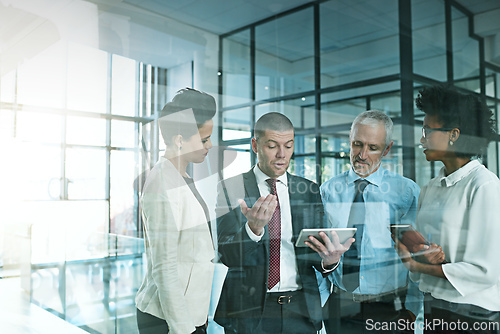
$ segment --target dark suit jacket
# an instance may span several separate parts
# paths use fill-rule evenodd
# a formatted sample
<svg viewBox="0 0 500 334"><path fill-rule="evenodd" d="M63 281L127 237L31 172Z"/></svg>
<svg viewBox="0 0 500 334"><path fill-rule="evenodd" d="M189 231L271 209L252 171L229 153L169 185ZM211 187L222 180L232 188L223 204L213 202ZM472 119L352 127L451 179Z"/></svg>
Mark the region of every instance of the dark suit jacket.
<svg viewBox="0 0 500 334"><path fill-rule="evenodd" d="M259 323L262 313L264 301L266 297L269 259L269 233L266 225L264 237L258 242L254 242L249 238L244 226L247 220L242 213L237 200L244 199L248 207L252 207L260 196L254 172L251 171L220 182L218 188L218 194L216 211L217 219L218 248L220 259L228 268L228 270L215 316L215 321L227 329L231 329L239 333L252 333ZM304 228L314 228L323 227L324 212L318 185L308 180L287 173L292 221L293 241L294 245L300 231ZM317 329L321 329L321 307L318 286L313 266L321 269L321 258L313 251L307 247L295 248L296 260L306 301L309 317Z"/></svg>

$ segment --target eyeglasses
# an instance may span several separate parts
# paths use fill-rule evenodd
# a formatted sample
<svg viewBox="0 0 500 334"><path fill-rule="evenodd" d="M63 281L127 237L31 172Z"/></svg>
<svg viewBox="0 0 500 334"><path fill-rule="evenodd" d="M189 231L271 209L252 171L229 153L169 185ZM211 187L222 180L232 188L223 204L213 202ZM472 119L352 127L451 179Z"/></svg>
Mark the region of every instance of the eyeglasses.
<svg viewBox="0 0 500 334"><path fill-rule="evenodd" d="M422 137L425 138L431 133L435 131L450 131L454 129L455 128L427 128L423 127L422 130Z"/></svg>

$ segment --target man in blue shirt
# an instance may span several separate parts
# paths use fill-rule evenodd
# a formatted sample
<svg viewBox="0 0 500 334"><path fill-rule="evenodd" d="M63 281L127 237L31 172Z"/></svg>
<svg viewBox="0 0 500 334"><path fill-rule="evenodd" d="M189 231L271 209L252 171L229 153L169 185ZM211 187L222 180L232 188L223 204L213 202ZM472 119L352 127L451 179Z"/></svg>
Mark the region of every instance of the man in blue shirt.
<svg viewBox="0 0 500 334"><path fill-rule="evenodd" d="M342 316L341 326L355 326L361 332L368 329L377 321L392 321L396 324L399 319L415 319L422 305L421 295L417 288L408 278L408 272L396 253L389 228L389 224L409 224L414 225L417 203L420 190L417 184L411 180L381 167L381 159L388 154L393 144L391 139L393 124L391 119L381 111L365 111L355 119L351 127L350 138L350 153L351 169L334 177L322 185L320 189L328 221L331 226L339 228L356 227L355 242L349 251L345 253L340 268L328 277L334 284L333 290L337 293L332 293L325 307L326 327L328 334L338 329L338 318ZM339 310L344 313L351 309L350 317L339 315Z"/></svg>

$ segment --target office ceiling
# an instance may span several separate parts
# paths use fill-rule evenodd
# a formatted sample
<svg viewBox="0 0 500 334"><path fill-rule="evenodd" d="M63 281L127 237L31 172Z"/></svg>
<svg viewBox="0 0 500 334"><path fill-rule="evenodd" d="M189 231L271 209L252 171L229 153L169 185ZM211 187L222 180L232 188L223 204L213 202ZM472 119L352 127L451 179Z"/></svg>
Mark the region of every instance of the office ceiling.
<svg viewBox="0 0 500 334"><path fill-rule="evenodd" d="M269 17L295 7L311 2L311 0L225 0L184 0L180 1L172 0L123 0L123 3L135 6L182 22L216 34L223 34L241 27Z"/></svg>
<svg viewBox="0 0 500 334"><path fill-rule="evenodd" d="M210 32L218 35L226 33L313 1L309 0L187 0L180 1L166 0L89 0L98 3L112 3L113 7L127 6L129 9L155 13ZM378 6L379 2L368 0L336 0L322 2L320 20L321 52L325 54L348 49L375 41L388 40L397 36L399 27L397 7L397 0L388 1L388 6ZM312 6L304 10L257 27L256 32L256 49L268 53L290 62L294 62L309 58L313 55L314 28L312 17ZM444 19L444 7L434 0L412 0L413 8L412 19L413 29L441 24ZM478 14L500 9L500 0L459 0L457 1L474 14ZM398 50L387 50L378 57L374 54L371 61L378 62L376 66L394 64ZM247 46L249 42L249 32L244 32L230 38ZM500 25L496 23L493 30L479 32L480 36L500 34ZM347 63L340 71L353 71ZM483 22L483 27L488 26L488 22ZM344 59L351 57L343 53Z"/></svg>
<svg viewBox="0 0 500 334"><path fill-rule="evenodd" d="M114 36L107 39L118 41L116 46L108 44L103 47L107 52L122 54L125 47L127 35L126 29L119 38L115 35L120 26L115 27L110 23L114 13L121 15L146 27L145 32L149 32L144 38L155 39L154 31L167 28L161 24L163 16L218 35L224 34L283 12L313 2L312 0L86 0L97 5L101 14L101 35ZM398 38L397 0L386 0L390 5L385 7L377 6L372 0L334 0L321 3L320 40L322 56L322 66L341 63L331 74L335 76L347 72L352 73L360 67L355 58L367 53L371 54L370 61L374 62L374 66L395 66L398 50L388 49L369 49L369 42ZM51 20L51 12L57 7L64 8L71 0L55 2L53 8L42 8L25 11L22 4L29 3L12 0L0 0L0 18L7 23L0 28L0 49L11 51L14 65L17 59L26 59L60 38L57 28ZM270 54L290 62L310 59L313 54L313 32L312 7L258 26L256 30L256 46L259 51ZM186 35L181 31L173 31L170 44L161 45L157 50L145 50L153 56L169 54L160 66L169 67L179 65L192 56L194 50L202 49L205 44L203 37L195 33ZM456 0L475 15L495 13L475 21L481 24L480 35L485 37L495 35L500 39L500 0ZM436 25L443 21L443 7L435 0L412 0L412 4L423 4L414 7L412 24L414 29ZM245 32L231 37L235 41L248 44L249 34ZM500 49L492 59L500 64ZM3 66L8 70L7 61L4 56ZM357 60L365 65L366 57ZM23 53L15 51L24 45ZM139 44L133 51L142 51ZM147 63L151 60L141 59ZM392 43L392 48L398 43Z"/></svg>
<svg viewBox="0 0 500 334"><path fill-rule="evenodd" d="M180 1L170 0L116 0L103 2L112 2L118 6L120 2L127 4L171 18L216 34L223 34L282 12L313 1L309 0L198 0L184 0ZM500 8L500 0L457 0L461 4L473 13L477 14ZM332 2L338 10L344 10L351 11L357 8L363 8L368 9L373 1L364 0L360 1L336 0ZM378 15L384 8L379 8L371 15Z"/></svg>
<svg viewBox="0 0 500 334"><path fill-rule="evenodd" d="M473 13L478 14L500 8L500 1L496 0L457 0L457 2L461 4Z"/></svg>

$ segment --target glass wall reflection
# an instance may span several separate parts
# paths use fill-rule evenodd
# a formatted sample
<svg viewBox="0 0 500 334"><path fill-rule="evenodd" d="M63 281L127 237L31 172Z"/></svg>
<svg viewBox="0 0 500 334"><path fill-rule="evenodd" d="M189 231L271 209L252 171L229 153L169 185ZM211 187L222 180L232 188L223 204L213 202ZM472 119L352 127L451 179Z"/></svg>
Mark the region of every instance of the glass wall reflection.
<svg viewBox="0 0 500 334"><path fill-rule="evenodd" d="M320 184L349 169L349 130L354 118L367 109L379 109L394 119L394 146L383 162L383 167L402 175L414 173L416 183L422 186L437 175L443 164L426 161L419 143L424 114L416 110L403 110L402 81L412 82L414 99L422 87L443 82L484 97L498 122L500 99L500 66L492 50L498 36L477 31L478 25L472 26L473 15L451 1L411 1L411 54L400 50L399 9L403 1L295 1L288 7L271 8L259 1L264 17L248 10L246 19L228 24L239 9L212 8L196 12L196 8L155 1L26 1L2 1L0 17L7 27L2 36L0 63L0 169L4 191L0 196L0 277L23 276L22 285L30 292L33 303L76 326L101 333L136 333L134 297L143 276L143 245L140 206L141 189L149 171L166 150L157 123L158 113L180 88L191 87L211 93L217 99L218 107L212 142L220 148L205 165L203 172L191 167L194 177L213 176L200 190L213 213L215 204L214 185L220 176L226 178L248 171L256 161L250 143L254 122L265 113L276 111L290 117L296 129L295 150L289 171ZM500 174L500 143L493 141L483 162L494 174ZM402 78L402 57L412 56L410 75ZM221 267L214 285L214 296L218 296L225 272ZM408 148L416 153L410 164L402 152ZM196 26L197 21L211 21L211 29ZM406 133L414 133L415 142L404 141ZM185 14L174 17L169 12L182 8ZM222 330L211 321L210 332L217 333Z"/></svg>

